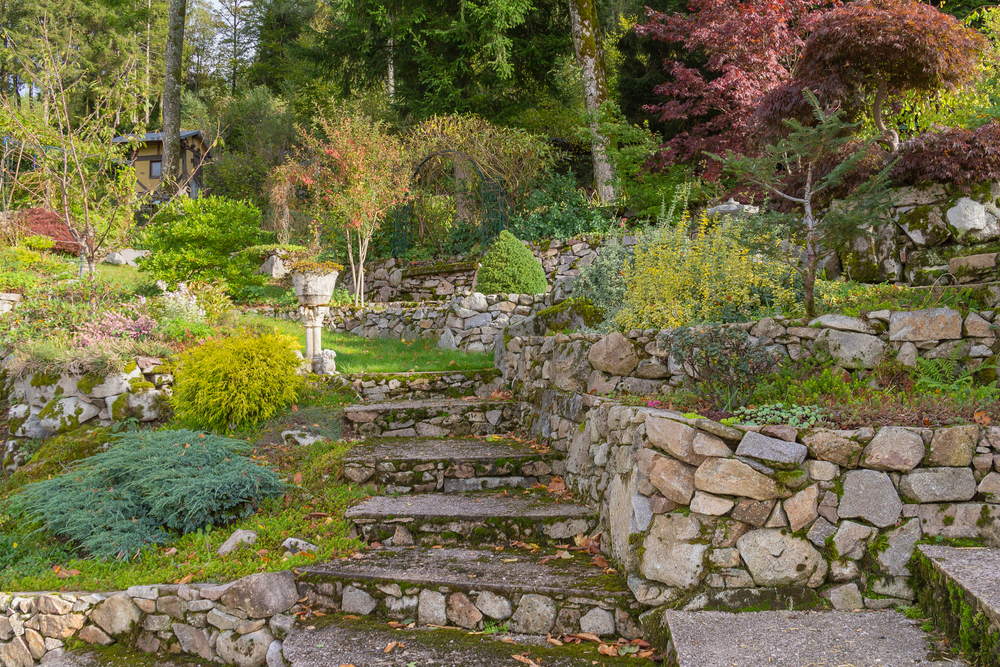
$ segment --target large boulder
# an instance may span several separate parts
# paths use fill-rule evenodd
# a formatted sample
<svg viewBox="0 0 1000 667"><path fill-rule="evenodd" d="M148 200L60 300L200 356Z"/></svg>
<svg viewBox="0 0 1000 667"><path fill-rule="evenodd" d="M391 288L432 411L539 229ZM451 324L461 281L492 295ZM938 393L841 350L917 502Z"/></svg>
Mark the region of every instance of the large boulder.
<svg viewBox="0 0 1000 667"><path fill-rule="evenodd" d="M755 470L745 463L734 459L707 459L695 472L695 485L697 489L719 495L732 495L748 497L757 500L765 500L788 496L787 492L783 493L773 479Z"/></svg>
<svg viewBox="0 0 1000 667"><path fill-rule="evenodd" d="M71 397L50 401L41 411L38 415L39 423L42 428L53 433L65 433L98 416L101 409L92 404L83 402L80 398Z"/></svg>
<svg viewBox="0 0 1000 667"><path fill-rule="evenodd" d="M807 541L793 536L780 529L760 529L746 533L737 540L737 547L755 583L759 586L805 585L811 588L815 588L821 585L825 579L828 568L825 558Z"/></svg>
<svg viewBox="0 0 1000 667"><path fill-rule="evenodd" d="M824 329L816 339L816 344L818 348L826 351L834 358L839 366L848 369L871 369L878 365L885 355L888 347L882 340L873 335L829 329Z"/></svg>
<svg viewBox="0 0 1000 667"><path fill-rule="evenodd" d="M126 594L119 594L108 598L97 606L91 614L90 619L108 634L114 636L129 632L140 621L142 614L139 609Z"/></svg>
<svg viewBox="0 0 1000 667"><path fill-rule="evenodd" d="M912 471L902 476L899 485L899 491L908 501L917 503L960 502L971 500L977 492L977 485L972 468L962 467L960 468L923 468Z"/></svg>
<svg viewBox="0 0 1000 667"><path fill-rule="evenodd" d="M896 523L902 510L902 505L892 481L885 472L870 470L855 470L845 473L843 493L838 509L839 518L861 518L882 529Z"/></svg>
<svg viewBox="0 0 1000 667"><path fill-rule="evenodd" d="M701 536L701 525L697 517L678 514L663 514L655 517L650 531L643 542L644 550L640 573L646 578L664 583L669 586L684 589L694 588L699 584L703 566L704 555L708 548L708 544L698 544L690 543Z"/></svg>
<svg viewBox="0 0 1000 667"><path fill-rule="evenodd" d="M876 470L906 472L913 469L924 459L925 449L921 436L914 432L900 427L885 427L880 430L864 450L861 463L863 467Z"/></svg>
<svg viewBox="0 0 1000 667"><path fill-rule="evenodd" d="M286 611L296 604L298 597L294 576L290 571L252 574L234 582L222 596L221 601L226 606L243 611L253 618L266 618Z"/></svg>
<svg viewBox="0 0 1000 667"><path fill-rule="evenodd" d="M949 228L959 242L963 244L979 243L1000 238L1000 217L995 206L988 207L981 203L969 197L961 197L944 213Z"/></svg>
<svg viewBox="0 0 1000 667"><path fill-rule="evenodd" d="M617 376L625 376L632 372L638 364L638 357L632 344L624 335L618 332L613 332L603 338L591 347L588 356L589 363L596 369Z"/></svg>
<svg viewBox="0 0 1000 667"><path fill-rule="evenodd" d="M239 667L265 667L268 650L274 639L268 629L261 629L255 632L239 636L230 631L225 631L218 638L216 648L218 655L225 663Z"/></svg>
<svg viewBox="0 0 1000 667"><path fill-rule="evenodd" d="M937 308L924 310L891 312L889 326L889 335L890 341L924 341L961 339L963 319L959 311L948 308Z"/></svg>

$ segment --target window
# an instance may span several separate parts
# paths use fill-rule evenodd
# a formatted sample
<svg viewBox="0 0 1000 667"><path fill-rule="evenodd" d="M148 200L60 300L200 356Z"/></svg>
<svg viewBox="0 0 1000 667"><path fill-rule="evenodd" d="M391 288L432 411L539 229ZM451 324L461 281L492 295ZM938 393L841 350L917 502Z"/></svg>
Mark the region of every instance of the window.
<svg viewBox="0 0 1000 667"><path fill-rule="evenodd" d="M162 161L150 161L150 178L160 179L161 175L161 169Z"/></svg>

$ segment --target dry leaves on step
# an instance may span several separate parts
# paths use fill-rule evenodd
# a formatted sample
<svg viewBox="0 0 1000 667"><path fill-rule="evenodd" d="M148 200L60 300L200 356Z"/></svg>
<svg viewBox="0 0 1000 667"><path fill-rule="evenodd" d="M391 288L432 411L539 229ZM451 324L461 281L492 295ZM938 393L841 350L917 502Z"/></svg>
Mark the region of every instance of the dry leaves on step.
<svg viewBox="0 0 1000 667"><path fill-rule="evenodd" d="M176 582L177 585L183 585L188 583L194 578L194 574L188 574Z"/></svg>
<svg viewBox="0 0 1000 667"><path fill-rule="evenodd" d="M558 639L552 637L550 633L547 636L547 642L554 645L555 646L563 646L565 642L563 642Z"/></svg>
<svg viewBox="0 0 1000 667"><path fill-rule="evenodd" d="M392 651L398 644L398 642L393 641L388 644L383 651L384 655Z"/></svg>
<svg viewBox="0 0 1000 667"><path fill-rule="evenodd" d="M512 547L525 549L533 553L539 550L540 546L536 544L532 543L526 543L522 541L512 541L510 544Z"/></svg>
<svg viewBox="0 0 1000 667"><path fill-rule="evenodd" d="M529 665L529 667L541 667L538 663L531 659L527 653L517 654L510 656L515 660L524 664Z"/></svg>
<svg viewBox="0 0 1000 667"><path fill-rule="evenodd" d="M81 574L81 571L74 569L65 569L58 565L54 565L52 568L56 575L60 579L64 579L79 575Z"/></svg>
<svg viewBox="0 0 1000 667"><path fill-rule="evenodd" d="M509 390L494 389L490 396L490 400L509 400L512 398L512 394Z"/></svg>
<svg viewBox="0 0 1000 667"><path fill-rule="evenodd" d="M564 550L557 550L556 554L544 557L539 561L540 564L544 564L551 561L562 559L572 559L573 557L570 553Z"/></svg>
<svg viewBox="0 0 1000 667"><path fill-rule="evenodd" d="M988 426L991 422L991 418L988 414L981 410L975 412L974 417L976 423L982 426Z"/></svg>

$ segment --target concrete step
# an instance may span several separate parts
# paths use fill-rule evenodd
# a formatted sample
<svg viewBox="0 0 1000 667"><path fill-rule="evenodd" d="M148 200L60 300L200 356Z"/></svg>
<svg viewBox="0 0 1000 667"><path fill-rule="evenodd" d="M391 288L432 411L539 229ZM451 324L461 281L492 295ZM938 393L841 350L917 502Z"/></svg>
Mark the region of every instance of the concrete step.
<svg viewBox="0 0 1000 667"><path fill-rule="evenodd" d="M619 632L634 637L639 631L630 613L631 592L621 588L614 574L607 574L584 552L569 552L570 558L543 562L543 552L531 553L524 549L389 547L364 551L363 557L333 561L299 571L299 591L313 608L336 609L352 615L400 621L413 621L422 626L455 626L475 630L508 623L510 631L539 635L599 630L598 634L617 637Z"/></svg>
<svg viewBox="0 0 1000 667"><path fill-rule="evenodd" d="M933 621L936 627L943 632L967 655L976 656L984 667L997 667L1000 663L1000 548L955 547L921 544L909 566L914 575L912 583L920 606Z"/></svg>
<svg viewBox="0 0 1000 667"><path fill-rule="evenodd" d="M508 488L528 488L537 483L548 484L553 476L565 473L564 455L542 446L533 446L510 439L493 439L374 438L355 445L344 458L344 476L356 483L373 483L385 486L385 494L443 491L447 493Z"/></svg>
<svg viewBox="0 0 1000 667"><path fill-rule="evenodd" d="M353 532L366 541L398 546L411 544L452 546L459 545L492 544L504 545L515 539L543 546L564 543L580 533L588 534L597 525L597 515L591 508L569 502L560 502L541 492L525 492L499 493L478 492L459 494L428 493L394 497L375 496L347 510L345 516L354 525Z"/></svg>
<svg viewBox="0 0 1000 667"><path fill-rule="evenodd" d="M292 667L336 667L340 665L351 665L355 667L408 667L414 665L422 667L518 667L527 663L512 659L512 655L526 656L536 664L548 667L592 667L596 664L608 667L643 667L654 663L627 657L612 658L599 654L595 643L557 647L548 644L544 637L505 634L475 635L456 629L392 629L387 626L349 619L335 618L325 623L317 623L312 631L297 626L284 642L284 652Z"/></svg>
<svg viewBox="0 0 1000 667"><path fill-rule="evenodd" d="M468 397L464 399L430 399L383 402L349 406L344 409L343 417L346 433L364 437L426 437L482 435L512 432L517 426L517 403L510 400L497 400Z"/></svg>
<svg viewBox="0 0 1000 667"><path fill-rule="evenodd" d="M894 611L873 611L856 613L836 612L775 611L734 613L665 611L662 618L669 630L671 647L664 665L672 667L802 667L806 665L904 667L958 667L969 664L952 654L937 655L926 634L921 631L919 624Z"/></svg>

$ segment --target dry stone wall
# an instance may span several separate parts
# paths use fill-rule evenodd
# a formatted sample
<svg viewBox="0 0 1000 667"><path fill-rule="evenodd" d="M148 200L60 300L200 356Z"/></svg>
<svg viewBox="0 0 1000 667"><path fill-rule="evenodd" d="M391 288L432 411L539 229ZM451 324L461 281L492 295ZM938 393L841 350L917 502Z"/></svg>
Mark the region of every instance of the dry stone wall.
<svg viewBox="0 0 1000 667"><path fill-rule="evenodd" d="M106 426L115 421L134 418L141 422L155 421L167 415L169 411L167 400L173 389L173 366L159 359L139 357L122 372L106 376L64 373L60 375L30 374L5 379L9 399L8 430L11 436L22 438L44 438L71 430L84 423L96 422ZM8 455L13 460L5 461L5 467L19 464L15 451L8 442ZM1 366L6 371L13 362L13 356L6 356Z"/></svg>
<svg viewBox="0 0 1000 667"><path fill-rule="evenodd" d="M278 667L285 664L282 654L282 640L293 628L301 597L293 573L286 571L250 575L234 582L222 585L188 585L134 586L125 591L105 594L56 592L36 594L0 594L0 662L5 666L29 667L54 661L65 652L68 640L103 646L119 642L148 653L190 654L209 661L241 667Z"/></svg>
<svg viewBox="0 0 1000 667"><path fill-rule="evenodd" d="M852 247L841 253L843 269L852 279L863 282L902 281L915 285L946 284L1000 280L996 254L1000 251L1000 182L992 182L961 189L956 186L943 184L898 188L891 193L893 202L883 222L872 227L871 235L857 236Z"/></svg>
<svg viewBox="0 0 1000 667"><path fill-rule="evenodd" d="M437 262L427 261L405 264L394 258L372 262L366 267L366 293L371 301L388 303L400 301L446 301L455 296L467 296L474 293L474 280L480 256L457 256ZM541 262L548 277L549 290L560 294L558 302L572 291L572 283L582 268L592 263L600 250L601 237L586 237L566 240L537 241L525 244ZM349 277L345 276L345 285L351 284ZM625 243L634 243L634 239L626 238Z"/></svg>
<svg viewBox="0 0 1000 667"><path fill-rule="evenodd" d="M624 405L602 394L621 389L645 394L679 384L687 377L665 357L653 331L601 337L578 334L509 339L501 359L505 377L522 401L522 424L566 455L566 481L578 497L599 508L606 549L626 573L629 586L639 602L652 608L667 605L698 609L816 604L824 597L837 609L883 608L913 600L908 563L917 540L964 538L1000 543L1000 428L969 425L938 428L864 428L846 431L779 426L727 425L663 409ZM997 346L990 326L975 327L992 314L930 311L888 314L885 320L831 320L809 323L770 320L750 325L751 333L789 354L813 354L822 337L856 333L881 353L910 342L916 354L934 354L942 345Z"/></svg>

